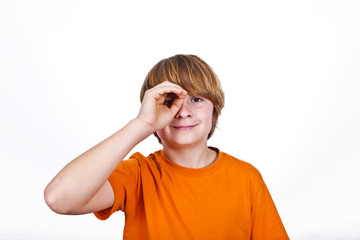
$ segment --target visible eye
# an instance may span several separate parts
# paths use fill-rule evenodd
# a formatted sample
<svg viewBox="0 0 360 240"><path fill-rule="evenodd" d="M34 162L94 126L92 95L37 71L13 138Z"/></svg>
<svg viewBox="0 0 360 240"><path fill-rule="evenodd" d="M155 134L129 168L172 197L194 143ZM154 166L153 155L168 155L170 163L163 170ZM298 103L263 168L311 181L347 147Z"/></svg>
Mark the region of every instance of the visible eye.
<svg viewBox="0 0 360 240"><path fill-rule="evenodd" d="M167 94L167 95L165 99L164 104L165 105L168 107L169 107L173 104L172 103L176 97L176 95L172 93L171 93Z"/></svg>
<svg viewBox="0 0 360 240"><path fill-rule="evenodd" d="M198 97L194 97L193 99L192 97L192 102L199 103L197 102L201 102L204 100L202 98Z"/></svg>
<svg viewBox="0 0 360 240"><path fill-rule="evenodd" d="M164 105L167 105L165 106L170 107L172 105L173 99L167 99L164 101Z"/></svg>

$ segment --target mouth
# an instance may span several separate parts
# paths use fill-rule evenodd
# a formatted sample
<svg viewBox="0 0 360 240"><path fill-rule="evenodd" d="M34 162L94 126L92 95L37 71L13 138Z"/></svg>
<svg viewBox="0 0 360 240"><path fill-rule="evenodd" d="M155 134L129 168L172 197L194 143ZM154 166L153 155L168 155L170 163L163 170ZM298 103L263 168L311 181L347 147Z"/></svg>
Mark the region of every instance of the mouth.
<svg viewBox="0 0 360 240"><path fill-rule="evenodd" d="M171 127L177 130L189 130L195 127L197 125L181 125L177 126L173 126Z"/></svg>

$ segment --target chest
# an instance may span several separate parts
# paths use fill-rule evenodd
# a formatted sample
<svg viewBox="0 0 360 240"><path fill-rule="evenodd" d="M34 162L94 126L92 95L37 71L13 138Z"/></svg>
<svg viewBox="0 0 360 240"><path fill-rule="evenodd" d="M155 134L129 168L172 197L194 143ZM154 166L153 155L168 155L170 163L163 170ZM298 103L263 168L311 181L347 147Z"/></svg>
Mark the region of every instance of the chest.
<svg viewBox="0 0 360 240"><path fill-rule="evenodd" d="M154 222L160 223L170 229L176 229L185 234L187 230L193 235L197 236L201 239L206 235L207 240L212 236L220 237L227 234L246 235L250 234L251 222L251 201L249 186L246 179L241 176L235 176L230 172L220 172L209 175L203 176L186 176L174 174L170 175L165 174L159 178L148 178L142 184L143 204L146 218L151 219L150 226ZM159 226L152 226L151 230L155 228Z"/></svg>

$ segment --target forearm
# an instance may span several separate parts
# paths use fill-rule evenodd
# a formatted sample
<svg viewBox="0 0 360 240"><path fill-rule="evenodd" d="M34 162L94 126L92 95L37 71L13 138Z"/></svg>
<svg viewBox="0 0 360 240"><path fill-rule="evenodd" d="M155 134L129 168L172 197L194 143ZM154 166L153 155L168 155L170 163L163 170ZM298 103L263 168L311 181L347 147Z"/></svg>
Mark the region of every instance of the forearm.
<svg viewBox="0 0 360 240"><path fill-rule="evenodd" d="M63 168L48 185L45 190L45 200L52 209L60 206L67 209L59 210L62 212L67 212L74 208L79 207L84 205L95 195L118 165L133 148L140 142L150 135L153 131L149 125L137 119L133 119L125 127L76 158Z"/></svg>

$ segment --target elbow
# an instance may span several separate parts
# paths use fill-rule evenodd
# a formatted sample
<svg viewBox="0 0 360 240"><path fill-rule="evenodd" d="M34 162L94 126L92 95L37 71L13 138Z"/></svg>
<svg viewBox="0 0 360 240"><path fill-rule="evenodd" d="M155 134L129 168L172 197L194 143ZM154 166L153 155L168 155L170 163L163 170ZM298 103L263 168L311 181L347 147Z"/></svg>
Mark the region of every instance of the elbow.
<svg viewBox="0 0 360 240"><path fill-rule="evenodd" d="M67 207L67 206L61 196L63 196L56 191L50 186L49 185L45 188L44 193L44 198L45 202L50 209L54 212L60 214L71 214L71 212Z"/></svg>

